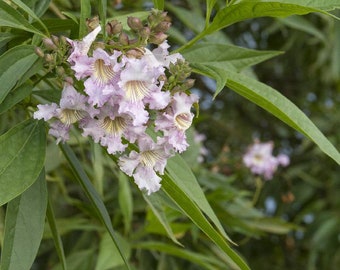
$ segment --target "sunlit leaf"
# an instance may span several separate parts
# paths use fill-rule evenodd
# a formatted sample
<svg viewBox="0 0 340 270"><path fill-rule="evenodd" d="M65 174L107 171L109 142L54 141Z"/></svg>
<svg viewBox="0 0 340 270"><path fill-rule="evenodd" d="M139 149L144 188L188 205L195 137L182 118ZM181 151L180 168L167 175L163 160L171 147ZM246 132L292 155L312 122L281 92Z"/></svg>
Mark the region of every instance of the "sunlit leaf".
<svg viewBox="0 0 340 270"><path fill-rule="evenodd" d="M17 11L9 5L4 1L0 1L0 26L5 26L20 29L37 34L43 36L44 36L44 34L34 27Z"/></svg>

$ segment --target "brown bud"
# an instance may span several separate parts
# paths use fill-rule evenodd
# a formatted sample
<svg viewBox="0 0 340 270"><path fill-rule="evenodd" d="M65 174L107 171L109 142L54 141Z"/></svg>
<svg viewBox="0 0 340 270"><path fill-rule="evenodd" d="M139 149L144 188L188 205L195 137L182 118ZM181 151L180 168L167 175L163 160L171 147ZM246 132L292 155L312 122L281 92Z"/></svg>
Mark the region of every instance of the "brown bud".
<svg viewBox="0 0 340 270"><path fill-rule="evenodd" d="M56 68L56 72L58 76L62 77L65 73L65 69L61 66L57 66Z"/></svg>
<svg viewBox="0 0 340 270"><path fill-rule="evenodd" d="M52 34L51 38L53 42L56 46L59 46L59 38L57 36L53 35Z"/></svg>
<svg viewBox="0 0 340 270"><path fill-rule="evenodd" d="M86 24L88 28L89 31L93 31L98 25L99 27L100 22L99 24L99 18L98 16L94 16L96 17L86 19Z"/></svg>
<svg viewBox="0 0 340 270"><path fill-rule="evenodd" d="M126 56L129 58L141 58L144 54L143 50L141 50L137 48L133 49L131 49L126 52Z"/></svg>
<svg viewBox="0 0 340 270"><path fill-rule="evenodd" d="M118 38L120 44L124 46L129 44L129 39L127 34L123 32L121 33L120 34Z"/></svg>
<svg viewBox="0 0 340 270"><path fill-rule="evenodd" d="M144 39L145 39L149 38L151 31L149 27L143 27L139 32L140 36Z"/></svg>
<svg viewBox="0 0 340 270"><path fill-rule="evenodd" d="M44 58L45 55L43 51L40 47L35 47L35 52L39 57Z"/></svg>
<svg viewBox="0 0 340 270"><path fill-rule="evenodd" d="M43 41L44 46L48 49L51 50L57 50L57 47L54 43L51 38L44 38Z"/></svg>
<svg viewBox="0 0 340 270"><path fill-rule="evenodd" d="M185 87L186 85L187 89L189 89L193 87L195 82L195 79L187 79L185 82Z"/></svg>
<svg viewBox="0 0 340 270"><path fill-rule="evenodd" d="M127 19L127 23L130 28L135 31L141 30L143 27L142 21L139 18L135 17L128 17Z"/></svg>
<svg viewBox="0 0 340 270"><path fill-rule="evenodd" d="M45 54L44 58L47 63L53 63L54 59L53 55L51 54Z"/></svg>
<svg viewBox="0 0 340 270"><path fill-rule="evenodd" d="M171 25L171 22L163 21L161 22L154 27L156 28L152 29L156 32L164 32L168 31Z"/></svg>
<svg viewBox="0 0 340 270"><path fill-rule="evenodd" d="M109 35L115 35L121 33L123 28L121 23L116 20L114 20L110 21L110 22L106 24L106 31L108 34Z"/></svg>
<svg viewBox="0 0 340 270"><path fill-rule="evenodd" d="M162 43L166 40L168 36L162 32L158 32L158 33L151 35L149 41L150 39L150 42L158 45Z"/></svg>

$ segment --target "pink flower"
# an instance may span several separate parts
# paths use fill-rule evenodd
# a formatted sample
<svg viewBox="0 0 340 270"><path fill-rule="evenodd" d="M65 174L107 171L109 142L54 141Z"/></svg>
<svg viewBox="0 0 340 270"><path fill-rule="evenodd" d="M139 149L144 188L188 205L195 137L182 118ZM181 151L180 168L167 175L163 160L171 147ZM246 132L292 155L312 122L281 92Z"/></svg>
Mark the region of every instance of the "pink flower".
<svg viewBox="0 0 340 270"><path fill-rule="evenodd" d="M146 135L143 136L138 139L139 153L135 151L130 152L129 156L121 156L118 163L122 171L128 175L133 177L138 187L147 191L148 195L159 190L161 186L160 183L161 179L156 172L160 174L164 174L164 170L166 165L167 159L169 155L165 153L164 148L160 145L154 142L151 138Z"/></svg>
<svg viewBox="0 0 340 270"><path fill-rule="evenodd" d="M282 165L285 166L289 164L289 157L282 154L277 157L272 156L273 146L273 142L261 143L259 141L255 141L254 144L249 147L247 152L243 157L243 161L246 167L250 168L251 172L258 175L263 175L266 180L269 180L273 178L273 175L277 169L278 165Z"/></svg>
<svg viewBox="0 0 340 270"><path fill-rule="evenodd" d="M77 62L78 59L83 56L87 56L87 54L92 44L95 40L97 35L98 35L101 30L101 25L96 28L86 36L84 37L82 41L74 41L70 39L66 39L71 45L73 49L73 52L72 52L67 60L71 63Z"/></svg>

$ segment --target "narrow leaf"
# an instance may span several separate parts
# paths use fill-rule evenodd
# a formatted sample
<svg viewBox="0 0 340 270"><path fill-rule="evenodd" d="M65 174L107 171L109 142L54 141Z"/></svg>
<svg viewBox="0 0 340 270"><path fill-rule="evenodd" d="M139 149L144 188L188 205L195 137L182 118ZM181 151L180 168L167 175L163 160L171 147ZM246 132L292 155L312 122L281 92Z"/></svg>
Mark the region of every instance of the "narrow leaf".
<svg viewBox="0 0 340 270"><path fill-rule="evenodd" d="M82 187L93 206L99 218L103 224L106 228L118 251L124 262L127 269L130 269L129 265L125 257L123 252L120 247L120 245L113 228L110 217L104 204L96 190L94 188L90 180L86 174L76 156L70 147L66 144L60 144L60 147L64 155L68 161L71 168L79 183Z"/></svg>
<svg viewBox="0 0 340 270"><path fill-rule="evenodd" d="M125 231L127 234L130 230L131 225L133 217L133 200L128 177L125 174L121 172L119 174L119 203L124 219Z"/></svg>
<svg viewBox="0 0 340 270"><path fill-rule="evenodd" d="M186 193L182 191L182 190L172 178L166 173L163 178L162 183L162 188L165 192L183 212L218 246L219 246L222 251L237 265L239 269L245 270L249 268L243 260L227 243L224 238L209 222L205 217L196 204L192 201L191 197L188 197Z"/></svg>
<svg viewBox="0 0 340 270"><path fill-rule="evenodd" d="M40 175L33 185L18 197L8 203L6 214L4 240L1 257L1 269L12 270L30 270L38 251L44 230L47 201L47 191L44 171L41 171Z"/></svg>
<svg viewBox="0 0 340 270"><path fill-rule="evenodd" d="M0 56L0 83L1 87L0 96L0 104L1 104L9 92L13 89L16 84L27 71L33 66L35 62L38 58L34 51L34 46L26 45L22 45L13 48Z"/></svg>
<svg viewBox="0 0 340 270"><path fill-rule="evenodd" d="M5 26L20 29L37 34L41 36L45 36L44 34L34 27L17 11L9 5L4 1L0 1L0 26Z"/></svg>
<svg viewBox="0 0 340 270"><path fill-rule="evenodd" d="M318 9L328 11L333 10L337 8L340 8L340 2L337 0L247 0L245 1L252 2L272 2L288 4L293 4L306 7Z"/></svg>
<svg viewBox="0 0 340 270"><path fill-rule="evenodd" d="M86 19L90 18L91 16L91 7L90 0L81 0L81 9L79 23L79 38L83 38L87 33Z"/></svg>
<svg viewBox="0 0 340 270"><path fill-rule="evenodd" d="M99 0L99 6L98 6L100 22L101 22L102 29L105 29L106 22L107 6L107 0ZM104 36L106 32L107 31L103 31Z"/></svg>
<svg viewBox="0 0 340 270"><path fill-rule="evenodd" d="M177 188L181 189L183 193L198 205L201 210L207 215L216 226L224 237L231 241L225 232L220 222L212 209L196 179L194 175L191 170L183 159L178 155L176 155L168 160L166 169L169 175Z"/></svg>
<svg viewBox="0 0 340 270"><path fill-rule="evenodd" d="M40 24L45 31L48 36L49 36L49 32L46 26L45 25L35 13L24 3L20 0L10 0L13 2L23 10L30 16Z"/></svg>
<svg viewBox="0 0 340 270"><path fill-rule="evenodd" d="M57 228L56 221L53 209L51 204L49 200L48 202L47 209L47 218L52 235L55 247L63 270L67 270L66 258L65 257L62 241L59 233Z"/></svg>
<svg viewBox="0 0 340 270"><path fill-rule="evenodd" d="M41 121L28 120L19 124L0 137L0 206L6 203L19 195L27 189L36 180L44 165L46 141L46 137L44 125Z"/></svg>
<svg viewBox="0 0 340 270"><path fill-rule="evenodd" d="M149 196L147 196L143 194L143 197L150 207L153 213L157 218L160 223L163 227L167 234L173 242L181 246L183 245L176 239L176 238L168 220L165 213L164 209L162 209L162 201L158 194L157 193Z"/></svg>
<svg viewBox="0 0 340 270"><path fill-rule="evenodd" d="M153 0L154 8L160 10L164 10L164 0Z"/></svg>
<svg viewBox="0 0 340 270"><path fill-rule="evenodd" d="M322 133L306 115L294 104L280 93L269 86L241 74L230 72L228 76L227 85L229 87L233 90L269 112L313 141L326 154L339 164L340 164L340 154L327 138Z"/></svg>

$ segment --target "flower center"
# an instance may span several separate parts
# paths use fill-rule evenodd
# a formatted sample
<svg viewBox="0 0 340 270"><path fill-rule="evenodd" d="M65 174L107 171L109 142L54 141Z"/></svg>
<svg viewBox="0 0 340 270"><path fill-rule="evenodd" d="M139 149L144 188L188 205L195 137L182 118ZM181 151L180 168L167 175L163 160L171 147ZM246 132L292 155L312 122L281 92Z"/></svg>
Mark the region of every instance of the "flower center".
<svg viewBox="0 0 340 270"><path fill-rule="evenodd" d="M181 130L186 130L191 126L192 122L192 117L190 113L183 113L176 115L175 119L175 123L176 127L180 129Z"/></svg>
<svg viewBox="0 0 340 270"><path fill-rule="evenodd" d="M127 126L126 120L122 117L115 117L115 119L113 121L109 116L105 117L101 125L102 128L109 134L117 136L121 135L123 133Z"/></svg>
<svg viewBox="0 0 340 270"><path fill-rule="evenodd" d="M136 102L141 100L148 95L150 91L148 88L149 84L148 83L144 81L133 80L125 83L125 89L126 99L133 102Z"/></svg>
<svg viewBox="0 0 340 270"><path fill-rule="evenodd" d="M102 86L107 84L114 78L115 74L111 65L105 65L105 64L104 60L100 59L97 59L94 63L94 74L95 80L97 84Z"/></svg>
<svg viewBox="0 0 340 270"><path fill-rule="evenodd" d="M67 109L63 109L60 114L59 117L60 121L64 124L66 125L70 125L84 118L85 116L85 112L80 110Z"/></svg>
<svg viewBox="0 0 340 270"><path fill-rule="evenodd" d="M155 166L156 162L161 160L162 159L162 155L157 151L149 150L150 151L145 151L140 154L140 160L143 165L143 166L150 167L152 167L151 168Z"/></svg>

